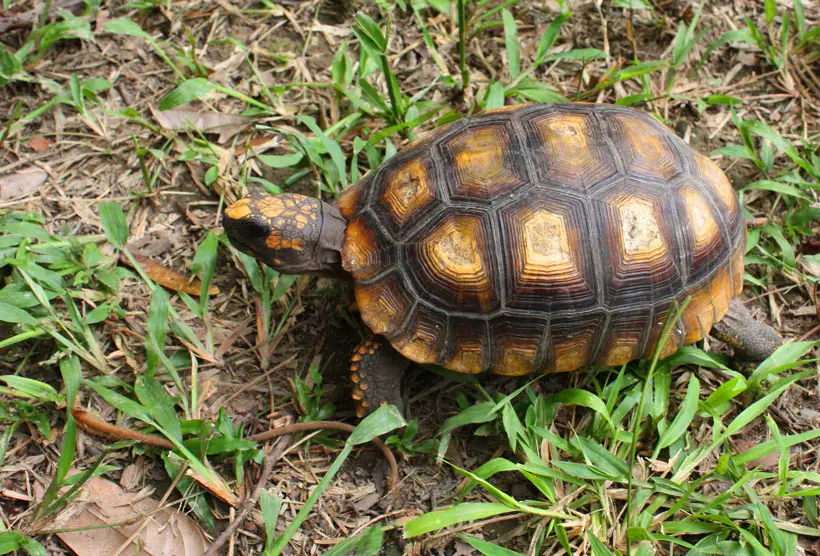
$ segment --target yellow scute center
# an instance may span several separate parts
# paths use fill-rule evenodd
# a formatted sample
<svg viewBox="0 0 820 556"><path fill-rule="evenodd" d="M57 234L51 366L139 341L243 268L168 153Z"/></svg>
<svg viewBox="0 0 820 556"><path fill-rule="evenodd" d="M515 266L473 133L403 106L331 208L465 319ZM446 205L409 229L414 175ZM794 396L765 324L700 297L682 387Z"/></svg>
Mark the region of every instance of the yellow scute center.
<svg viewBox="0 0 820 556"><path fill-rule="evenodd" d="M659 225L656 219L654 208L651 202L637 197L629 197L619 206L621 231L624 253L627 259L651 255L664 250L664 244Z"/></svg>
<svg viewBox="0 0 820 556"><path fill-rule="evenodd" d="M570 262L570 249L564 219L561 215L554 214L542 210L526 220L523 226L524 230L525 246L528 263L538 266L549 266Z"/></svg>
<svg viewBox="0 0 820 556"><path fill-rule="evenodd" d="M470 274L480 270L480 261L476 251L477 247L474 238L461 227L457 225L453 229L449 230L433 248L437 260L445 267L451 270L456 274Z"/></svg>

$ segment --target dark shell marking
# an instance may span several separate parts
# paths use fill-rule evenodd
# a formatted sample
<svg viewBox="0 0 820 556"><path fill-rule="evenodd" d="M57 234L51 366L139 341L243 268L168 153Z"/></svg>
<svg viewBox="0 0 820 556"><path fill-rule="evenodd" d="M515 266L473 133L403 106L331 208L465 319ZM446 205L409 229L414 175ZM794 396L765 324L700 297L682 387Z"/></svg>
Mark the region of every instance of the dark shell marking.
<svg viewBox="0 0 820 556"><path fill-rule="evenodd" d="M419 363L436 363L456 371L519 375L535 371L562 372L590 364L617 365L654 354L663 322L675 303L692 298L662 353L701 339L726 312L730 301L742 288L745 227L731 184L720 169L647 114L622 107L577 104L526 106L478 115L452 124L399 154L344 193L337 206L350 222L343 246L343 267L354 276L356 296L364 321L406 357Z"/></svg>

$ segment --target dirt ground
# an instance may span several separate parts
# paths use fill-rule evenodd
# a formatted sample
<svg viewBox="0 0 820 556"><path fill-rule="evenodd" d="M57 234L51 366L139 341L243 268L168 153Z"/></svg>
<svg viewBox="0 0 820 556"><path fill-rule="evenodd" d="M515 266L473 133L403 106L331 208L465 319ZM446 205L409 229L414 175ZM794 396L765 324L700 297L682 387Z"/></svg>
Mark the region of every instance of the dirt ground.
<svg viewBox="0 0 820 556"><path fill-rule="evenodd" d="M196 248L209 231L220 231L219 215L226 202L239 197L244 170L281 185L293 170L248 165L241 152L247 141L262 143L269 154L285 154L282 138L260 129L212 129L206 135L211 158L218 161L218 177L213 181L201 159L186 161L176 133L157 121L158 102L174 87L171 71L142 38L99 32L94 41L70 40L48 50L27 69L41 81L12 83L0 88L0 114L9 119L17 103L27 115L54 97L44 80L67 84L74 73L82 80L104 78L111 82L87 119L66 103L57 104L26 123L0 146L0 177L31 168L46 173L41 187L22 199L0 201L0 210L29 210L44 215L49 230L65 236L103 233L98 203L113 200L121 203L129 222L128 244L133 252L188 276ZM307 129L295 117L310 114L325 128L341 119L337 97L328 86L334 54L345 45L356 53L351 27L354 15L362 11L383 22L386 10L373 3L337 0L283 1L273 7L233 1L174 2L143 9L105 1L91 25L96 31L113 18L127 17L165 44L170 55L186 59L210 80L252 97L260 94L259 80L275 87L276 113L255 123ZM311 365L322 374L321 404L334 404L332 419L354 422L347 381L349 354L365 333L354 309L350 285L328 279L302 278L273 307L275 335L264 348L256 350L258 309L247 281L225 249L221 248L208 320L215 355L198 366L202 418L216 419L221 409L255 433L306 411L294 402L294 377L312 386ZM703 153L740 142L727 105L697 106L697 99L710 94L743 98L736 110L741 118L759 117L788 140L817 140L820 105L820 66L797 66L789 76L767 65L759 49L749 44L720 45L706 58L705 47L749 18L765 26L763 2L731 1L706 3L698 29L702 34L681 70L671 95L659 95L652 107L690 144ZM371 447L356 451L290 544L292 554L318 554L370 524L404 521L454 501L463 478L430 455L400 456L400 494L384 496L388 465ZM669 59L679 22L689 23L697 7L691 3L657 0L651 13L625 10L610 2L568 2L573 11L557 43L605 51L608 59L546 65L534 74L566 97L592 90L580 100L609 103L639 91L635 80L594 91L608 67L622 61ZM54 407L49 420L55 436L49 441L34 426L21 427L10 442L0 473L0 488L26 496L0 498L5 524L24 523L33 498L54 472L65 411ZM788 273L753 264L748 270L768 287L747 289L747 297L760 297L755 311L790 339L819 340L817 285ZM120 290L120 311L95 328L95 336L115 369L112 377L132 385L144 362L141 346L152 293L142 280L129 278ZM461 401L474 399L471 387L414 367L404 383L409 414L419 419L416 443L435 438L443 421L459 411ZM433 87L425 95L464 114L471 113L490 80L506 72L503 29L494 25L469 42L470 91L456 96L451 88ZM274 466L270 482L292 506L281 519L291 518L340 450L340 443L314 443L292 450ZM416 20L392 6L391 64L405 93L415 94L436 78ZM133 491L149 487L159 498L171 484L161 460L151 451L126 447L108 456L107 462L120 468L104 476ZM820 428L816 379L780 398L771 411L784 435ZM533 59L543 28L557 16L558 2L522 0L510 8L519 24L522 59ZM54 347L37 342L26 356L16 349L0 356L2 373L20 373L60 388L60 372L50 357ZM475 436L469 426L455 434L445 455L454 464L469 470L510 449L494 438ZM397 529L387 532L383 553L472 554L474 550L448 532L408 544ZM448 67L457 73L457 33L450 18L430 9L427 24ZM480 531L485 538L526 553L530 530L526 521L499 521ZM777 218L784 198L756 188L743 195L747 216L762 225ZM255 553L263 547L265 532L258 512L241 527L230 548L237 554ZM753 162L724 156L719 163L738 189L761 178ZM246 107L241 100L217 93L187 108L236 115ZM75 468L89 467L108 443L104 438L81 433ZM544 392L589 385L595 372L549 377L535 386ZM113 423L117 412L89 390L81 390L80 404ZM0 43L14 51L22 45L31 29L23 25L0 34ZM483 382L487 392L513 392L524 381L492 377ZM197 335L207 335L203 323L175 299L173 304ZM288 189L316 194L316 175L308 172ZM53 555L71 552L56 535L38 538ZM769 438L765 423L743 436L750 446ZM816 445L803 447L804 469L817 471ZM518 498L537 497L525 485L498 483ZM254 75L237 45L250 45L261 75ZM33 3L13 0L0 15L25 13ZM143 160L159 175L151 191L146 189ZM801 507L784 503L777 509L781 516L799 518ZM815 23L820 15L817 2L805 2L806 20ZM220 521L230 518L227 505L216 503L213 512ZM650 88L658 91L666 73L646 77ZM818 246L809 238L794 247L800 255ZM706 371L704 382L715 388L722 378ZM800 544L807 553L820 554L812 539ZM570 429L580 416L568 411L564 425ZM246 489L254 486L259 470L249 470ZM144 149L163 149L162 158L151 158ZM184 132L186 144L197 143L196 135ZM184 355L185 347L177 343L169 349ZM697 79L690 69L703 61ZM396 137L397 148L409 140ZM433 119L418 131L433 128ZM483 499L476 489L469 497Z"/></svg>

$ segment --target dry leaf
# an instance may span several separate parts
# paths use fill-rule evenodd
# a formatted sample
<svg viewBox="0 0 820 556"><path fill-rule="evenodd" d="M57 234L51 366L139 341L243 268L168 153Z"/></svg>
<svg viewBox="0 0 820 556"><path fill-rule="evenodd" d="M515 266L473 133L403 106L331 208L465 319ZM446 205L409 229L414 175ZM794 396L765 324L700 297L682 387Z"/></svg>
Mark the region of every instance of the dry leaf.
<svg viewBox="0 0 820 556"><path fill-rule="evenodd" d="M755 52L739 52L737 58L739 62L746 66L756 66L758 62L757 61L757 56Z"/></svg>
<svg viewBox="0 0 820 556"><path fill-rule="evenodd" d="M36 152L42 152L48 150L53 143L47 139L43 137L34 137L26 144L29 148Z"/></svg>
<svg viewBox="0 0 820 556"><path fill-rule="evenodd" d="M217 482L213 482L197 473L193 469L188 468L185 473L186 476L193 479L203 487L226 503L234 507L238 507L240 500L230 489L228 485L224 483L220 476L213 472L213 477ZM213 470L208 466L211 471Z"/></svg>
<svg viewBox="0 0 820 556"><path fill-rule="evenodd" d="M800 264L803 270L808 274L816 277L820 277L820 264L811 259L800 258Z"/></svg>
<svg viewBox="0 0 820 556"><path fill-rule="evenodd" d="M256 153L263 153L268 150L281 146L282 142L282 135L274 135L276 136L256 137L252 138L244 143L237 145L234 150L236 156L241 156L249 149Z"/></svg>
<svg viewBox="0 0 820 556"><path fill-rule="evenodd" d="M352 34L352 30L346 26L338 26L323 24L321 22L314 20L311 31L325 33L332 36L339 37L345 37Z"/></svg>
<svg viewBox="0 0 820 556"><path fill-rule="evenodd" d="M79 556L98 556L102 554L114 554L125 544L124 554L138 554L142 556L175 555L201 555L208 549L208 543L203 533L191 518L174 508L159 508L158 502L152 498L137 499L137 495L126 491L116 484L103 478L92 478L82 488L82 494L72 505L48 524L49 528L70 529L87 528L81 531L58 533L59 538Z"/></svg>
<svg viewBox="0 0 820 556"><path fill-rule="evenodd" d="M749 463L749 467L760 467L761 470L766 471L771 471L777 468L780 455L780 453L776 451L765 455ZM753 440L739 439L734 442L737 454L757 446L761 443Z"/></svg>
<svg viewBox="0 0 820 556"><path fill-rule="evenodd" d="M145 460L143 456L139 456L134 462L123 468L119 483L121 487L127 490L133 490L142 482L145 477Z"/></svg>
<svg viewBox="0 0 820 556"><path fill-rule="evenodd" d="M215 112L200 112L188 110L168 110L162 111L151 108L154 117L164 129L177 130L188 129L192 127L204 133L219 133L218 143L226 142L235 135L250 126L255 120L254 118L233 114L226 114Z"/></svg>
<svg viewBox="0 0 820 556"><path fill-rule="evenodd" d="M146 275L155 282L169 289L195 296L200 296L201 282L198 280L190 280L175 271L144 257L137 255L132 255L139 263ZM208 291L208 295L217 295L220 290L215 286L211 286ZM119 261L128 266L132 266L130 260L122 254Z"/></svg>
<svg viewBox="0 0 820 556"><path fill-rule="evenodd" d="M28 168L7 176L0 177L0 199L5 201L27 197L34 193L47 178L48 174L44 171L37 168Z"/></svg>

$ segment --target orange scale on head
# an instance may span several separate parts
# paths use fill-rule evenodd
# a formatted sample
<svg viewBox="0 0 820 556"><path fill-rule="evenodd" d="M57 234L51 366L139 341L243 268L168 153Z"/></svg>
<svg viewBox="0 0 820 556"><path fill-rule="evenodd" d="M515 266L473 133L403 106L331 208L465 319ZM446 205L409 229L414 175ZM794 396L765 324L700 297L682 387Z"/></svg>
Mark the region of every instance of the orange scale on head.
<svg viewBox="0 0 820 556"><path fill-rule="evenodd" d="M280 217L285 209L285 205L280 196L270 196L256 201L256 205L262 215L271 219Z"/></svg>
<svg viewBox="0 0 820 556"><path fill-rule="evenodd" d="M251 198L245 197L233 203L225 209L225 216L233 220L242 220L253 215L253 212L251 208Z"/></svg>
<svg viewBox="0 0 820 556"><path fill-rule="evenodd" d="M272 231L268 236L266 240L266 246L272 249L280 249L282 244L283 238L276 232Z"/></svg>

